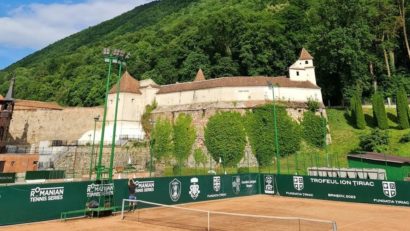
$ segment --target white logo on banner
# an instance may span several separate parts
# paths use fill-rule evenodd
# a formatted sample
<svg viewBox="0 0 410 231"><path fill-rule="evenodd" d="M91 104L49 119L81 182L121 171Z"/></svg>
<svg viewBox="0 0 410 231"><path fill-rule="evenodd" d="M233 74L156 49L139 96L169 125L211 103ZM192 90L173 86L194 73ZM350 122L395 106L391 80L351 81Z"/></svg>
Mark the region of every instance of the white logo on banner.
<svg viewBox="0 0 410 231"><path fill-rule="evenodd" d="M274 194L273 177L272 175L266 175L265 178L265 188L264 190L265 194Z"/></svg>
<svg viewBox="0 0 410 231"><path fill-rule="evenodd" d="M175 202L179 200L181 193L181 182L179 180L175 179L169 183L169 193L171 200Z"/></svg>
<svg viewBox="0 0 410 231"><path fill-rule="evenodd" d="M293 184L295 189L299 191L303 190L304 186L303 177L301 176L293 176Z"/></svg>
<svg viewBox="0 0 410 231"><path fill-rule="evenodd" d="M87 197L94 197L105 196L114 195L114 184L112 183L108 183L110 184L93 184L87 185Z"/></svg>
<svg viewBox="0 0 410 231"><path fill-rule="evenodd" d="M31 189L30 196L30 202L39 202L48 201L61 200L63 199L64 191L64 187L55 187L45 188L38 187Z"/></svg>
<svg viewBox="0 0 410 231"><path fill-rule="evenodd" d="M191 182L190 189L189 193L191 197L195 200L199 195L200 192L198 182L198 178L195 177L190 179Z"/></svg>
<svg viewBox="0 0 410 231"><path fill-rule="evenodd" d="M396 196L397 195L395 182L386 181L382 181L383 192L385 196L390 197L388 198L392 198Z"/></svg>
<svg viewBox="0 0 410 231"><path fill-rule="evenodd" d="M232 189L235 194L239 194L240 192L241 181L240 176L233 176L232 179Z"/></svg>
<svg viewBox="0 0 410 231"><path fill-rule="evenodd" d="M135 181L136 187L135 192L137 193L150 192L154 192L155 190L155 182L153 181Z"/></svg>
<svg viewBox="0 0 410 231"><path fill-rule="evenodd" d="M219 192L221 188L221 177L219 176L214 176L213 179L213 189L215 192Z"/></svg>

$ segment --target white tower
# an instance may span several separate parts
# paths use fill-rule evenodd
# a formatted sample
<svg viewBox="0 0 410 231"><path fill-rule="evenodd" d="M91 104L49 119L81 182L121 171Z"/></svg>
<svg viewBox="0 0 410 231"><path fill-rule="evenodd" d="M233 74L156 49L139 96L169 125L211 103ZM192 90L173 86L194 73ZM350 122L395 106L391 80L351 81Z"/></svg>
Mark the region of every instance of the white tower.
<svg viewBox="0 0 410 231"><path fill-rule="evenodd" d="M295 81L309 81L314 84L316 85L315 69L313 65L313 58L306 49L302 48L299 59L292 65L289 68L289 74L290 80Z"/></svg>

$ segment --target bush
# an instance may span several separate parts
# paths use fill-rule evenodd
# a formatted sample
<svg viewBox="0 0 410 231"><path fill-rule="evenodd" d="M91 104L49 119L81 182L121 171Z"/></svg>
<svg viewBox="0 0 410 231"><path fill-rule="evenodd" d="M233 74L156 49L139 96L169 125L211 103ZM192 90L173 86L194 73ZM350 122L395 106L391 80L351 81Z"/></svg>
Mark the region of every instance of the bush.
<svg viewBox="0 0 410 231"><path fill-rule="evenodd" d="M323 118L316 115L312 112L308 111L309 112L304 113L304 115L302 123L301 122L302 127L303 137L306 142L316 147L324 147L325 145L325 139L327 131L326 124L326 120Z"/></svg>
<svg viewBox="0 0 410 231"><path fill-rule="evenodd" d="M242 122L242 117L239 113L235 112L219 112L210 118L206 126L205 131L205 144L209 152L214 160L218 162L220 157L222 160L222 164L225 166L236 166L243 157L246 143L246 138L244 128Z"/></svg>
<svg viewBox="0 0 410 231"><path fill-rule="evenodd" d="M408 105L407 94L404 88L402 87L400 87L397 92L396 97L396 107L399 126L401 129L405 129L409 128L409 117L408 113L409 113Z"/></svg>
<svg viewBox="0 0 410 231"><path fill-rule="evenodd" d="M355 124L356 128L360 129L364 129L365 127L365 120L362 107L361 100L361 95L358 89L352 97L350 101L351 116Z"/></svg>
<svg viewBox="0 0 410 231"><path fill-rule="evenodd" d="M192 117L188 115L184 114L179 114L174 124L173 129L173 135L174 153L176 160L181 163L187 160L192 150L192 147L195 141L196 133L195 129L192 124Z"/></svg>
<svg viewBox="0 0 410 231"><path fill-rule="evenodd" d="M272 160L275 155L275 134L273 110L273 105L266 105L254 109L253 112L248 112L246 116L246 131L254 154L260 166L268 166L272 165ZM294 153L300 149L300 130L298 124L289 117L284 107L276 107L277 113L278 141L279 139L279 154L282 156Z"/></svg>
<svg viewBox="0 0 410 231"><path fill-rule="evenodd" d="M319 101L316 100L311 98L308 98L307 106L309 111L314 112L315 112L320 108L320 104Z"/></svg>
<svg viewBox="0 0 410 231"><path fill-rule="evenodd" d="M206 159L206 157L202 149L198 148L197 147L194 151L193 155L195 162L196 167L202 164L204 168L205 167Z"/></svg>
<svg viewBox="0 0 410 231"><path fill-rule="evenodd" d="M367 135L363 135L359 137L360 139L360 143L359 145L361 150L365 151L376 152L381 152L386 150L386 147L389 143L389 137L387 131L385 131L381 130L377 128L373 130L372 130L371 134Z"/></svg>
<svg viewBox="0 0 410 231"><path fill-rule="evenodd" d="M406 143L410 142L410 133L403 135L399 141L401 143Z"/></svg>
<svg viewBox="0 0 410 231"><path fill-rule="evenodd" d="M245 174L250 173L250 171L248 167L240 167L237 169L237 173L240 174Z"/></svg>
<svg viewBox="0 0 410 231"><path fill-rule="evenodd" d="M383 129L383 130L388 128L388 124L386 112L383 98L383 94L377 92L373 95L372 99L373 115L378 128Z"/></svg>

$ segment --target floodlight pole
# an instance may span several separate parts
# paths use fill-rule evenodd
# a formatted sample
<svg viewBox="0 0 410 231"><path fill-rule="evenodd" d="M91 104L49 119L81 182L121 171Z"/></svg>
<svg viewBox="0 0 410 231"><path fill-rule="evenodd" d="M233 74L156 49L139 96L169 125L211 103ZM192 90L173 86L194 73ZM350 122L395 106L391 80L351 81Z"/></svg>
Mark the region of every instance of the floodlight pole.
<svg viewBox="0 0 410 231"><path fill-rule="evenodd" d="M280 153L279 148L278 135L277 120L277 116L275 102L274 87L275 85L271 82L270 84L272 89L272 93L273 99L272 98L273 104L273 109L274 119L274 123L275 141L275 150L277 162L277 174L280 174Z"/></svg>
<svg viewBox="0 0 410 231"><path fill-rule="evenodd" d="M325 109L323 109L322 108L321 113L323 128L323 132L324 146L324 150L326 154L326 162L328 168L329 166L329 155L327 149L327 134L326 121L326 117L325 119L323 112L324 114L323 110Z"/></svg>
<svg viewBox="0 0 410 231"><path fill-rule="evenodd" d="M117 83L116 96L115 108L114 121L113 131L111 147L110 163L109 170L109 179L111 182L113 175L113 167L115 148L116 128L117 123L118 105L120 88L120 84L122 77L122 67L123 63L122 58L121 56L118 60L119 64L119 70Z"/></svg>
<svg viewBox="0 0 410 231"><path fill-rule="evenodd" d="M90 162L89 179L91 180L92 175L93 161L94 149L95 141L96 125L97 121L98 121L100 116L99 115L95 117L94 118L94 126L93 139L91 152L90 157Z"/></svg>
<svg viewBox="0 0 410 231"><path fill-rule="evenodd" d="M101 179L102 171L102 158L104 142L105 129L105 125L107 112L107 105L109 89L111 73L111 69L113 60L115 57L111 55L111 53L107 54L104 55L108 55L107 56L104 61L108 61L108 73L106 83L106 88L104 106L104 110L102 124L101 133L101 137L99 147L98 165L97 168L97 175L96 180L100 180Z"/></svg>

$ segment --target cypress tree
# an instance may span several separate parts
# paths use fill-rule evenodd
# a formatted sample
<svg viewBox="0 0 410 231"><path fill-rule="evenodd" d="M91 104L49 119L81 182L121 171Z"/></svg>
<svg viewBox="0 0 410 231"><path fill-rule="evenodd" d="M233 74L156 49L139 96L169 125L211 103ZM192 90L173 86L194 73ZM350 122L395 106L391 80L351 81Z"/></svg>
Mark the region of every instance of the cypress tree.
<svg viewBox="0 0 410 231"><path fill-rule="evenodd" d="M374 119L378 127L378 128L383 129L383 130L388 128L388 124L386 112L383 98L383 94L379 92L377 92L373 95L372 100L373 113Z"/></svg>
<svg viewBox="0 0 410 231"><path fill-rule="evenodd" d="M361 99L359 91L356 91L354 95L352 96L351 101L351 116L356 126L356 128L360 129L364 129L366 124L364 116L361 102L360 97Z"/></svg>
<svg viewBox="0 0 410 231"><path fill-rule="evenodd" d="M407 94L404 88L402 87L400 87L397 92L396 97L396 108L399 125L399 126L401 129L405 129L409 128L409 119L408 110L409 112L408 105Z"/></svg>

